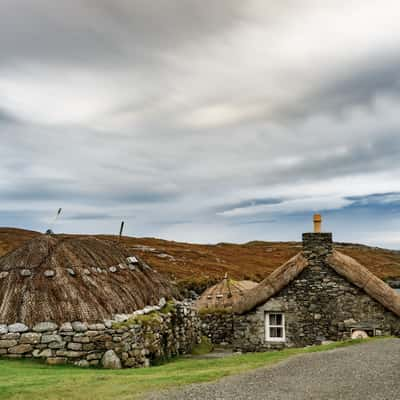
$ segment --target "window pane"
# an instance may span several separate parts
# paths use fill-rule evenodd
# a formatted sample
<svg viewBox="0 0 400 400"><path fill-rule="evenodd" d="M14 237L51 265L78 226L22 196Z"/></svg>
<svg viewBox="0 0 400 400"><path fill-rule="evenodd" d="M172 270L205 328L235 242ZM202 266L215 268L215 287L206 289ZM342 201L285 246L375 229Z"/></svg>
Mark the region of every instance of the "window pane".
<svg viewBox="0 0 400 400"><path fill-rule="evenodd" d="M283 328L270 327L270 338L283 338Z"/></svg>
<svg viewBox="0 0 400 400"><path fill-rule="evenodd" d="M276 325L280 325L281 327L282 323L282 314L275 314L276 321Z"/></svg>
<svg viewBox="0 0 400 400"><path fill-rule="evenodd" d="M276 314L269 314L269 324L272 325L277 325L276 322Z"/></svg>
<svg viewBox="0 0 400 400"><path fill-rule="evenodd" d="M271 338L275 338L278 337L277 334L277 329L279 328L270 328L270 336Z"/></svg>

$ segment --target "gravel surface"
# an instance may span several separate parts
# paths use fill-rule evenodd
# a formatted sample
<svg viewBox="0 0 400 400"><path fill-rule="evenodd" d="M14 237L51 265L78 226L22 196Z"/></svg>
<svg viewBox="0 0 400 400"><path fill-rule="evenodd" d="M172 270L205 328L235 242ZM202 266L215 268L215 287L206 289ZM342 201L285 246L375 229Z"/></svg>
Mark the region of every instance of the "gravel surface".
<svg viewBox="0 0 400 400"><path fill-rule="evenodd" d="M262 368L234 376L227 377L213 383L188 385L180 389L154 393L145 398L151 400L188 400L192 399L207 400L315 400L340 399L363 400L400 400L400 339L384 339L334 350L297 356L270 367Z"/></svg>

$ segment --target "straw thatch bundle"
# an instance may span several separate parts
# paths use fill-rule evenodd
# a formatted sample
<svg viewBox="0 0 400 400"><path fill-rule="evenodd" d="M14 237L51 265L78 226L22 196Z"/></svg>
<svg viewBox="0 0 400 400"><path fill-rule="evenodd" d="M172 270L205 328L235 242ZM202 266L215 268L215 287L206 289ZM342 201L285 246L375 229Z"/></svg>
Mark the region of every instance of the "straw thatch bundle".
<svg viewBox="0 0 400 400"><path fill-rule="evenodd" d="M400 316L400 296L397 292L367 269L352 258L344 254L334 250L331 256L328 257L328 264L340 275L344 277L356 286L361 288L369 295L395 314Z"/></svg>
<svg viewBox="0 0 400 400"><path fill-rule="evenodd" d="M337 273L345 278L356 286L361 288L370 296L395 314L400 316L400 296L397 292L367 269L352 258L334 250L332 254L326 260L329 266L334 269ZM270 298L276 294L286 286L293 280L308 266L308 260L300 253L291 259L272 273L258 285L253 289L247 292L245 296L240 301L233 305L233 311L239 314L243 314L264 303Z"/></svg>
<svg viewBox="0 0 400 400"><path fill-rule="evenodd" d="M226 276L222 281L206 290L195 303L195 307L198 309L211 309L226 308L230 307L244 297L247 291L257 286L255 282L246 280L242 281L237 281L230 279Z"/></svg>
<svg viewBox="0 0 400 400"><path fill-rule="evenodd" d="M241 298L237 303L233 305L233 311L240 314L250 310L268 300L272 296L277 293L291 282L307 265L307 261L300 252L299 254L294 257L277 269L275 270L265 279L253 289L247 292L245 297Z"/></svg>
<svg viewBox="0 0 400 400"><path fill-rule="evenodd" d="M128 259L132 254L123 246L115 242L91 237L62 237L41 235L12 252L0 258L0 323L22 322L29 325L44 321L62 322L75 320L93 322L109 318L115 313L130 313L147 305L157 304L162 297L170 297L172 293L170 285L157 273L139 259L134 257Z"/></svg>

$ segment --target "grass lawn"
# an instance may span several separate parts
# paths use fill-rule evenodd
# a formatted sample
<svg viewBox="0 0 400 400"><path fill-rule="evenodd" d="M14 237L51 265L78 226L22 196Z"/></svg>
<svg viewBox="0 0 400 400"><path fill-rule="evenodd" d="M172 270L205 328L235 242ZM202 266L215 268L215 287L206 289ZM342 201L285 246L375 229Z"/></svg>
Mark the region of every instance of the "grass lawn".
<svg viewBox="0 0 400 400"><path fill-rule="evenodd" d="M22 399L37 400L54 399L93 400L116 399L120 400L141 398L142 393L149 390L156 390L185 384L203 382L215 380L225 376L272 364L294 355L328 350L360 343L358 340L299 349L291 349L262 353L252 353L228 357L220 359L206 359L180 358L164 365L143 369L108 370L96 369L86 369L70 366L48 366L38 362L27 360L0 360L0 399Z"/></svg>

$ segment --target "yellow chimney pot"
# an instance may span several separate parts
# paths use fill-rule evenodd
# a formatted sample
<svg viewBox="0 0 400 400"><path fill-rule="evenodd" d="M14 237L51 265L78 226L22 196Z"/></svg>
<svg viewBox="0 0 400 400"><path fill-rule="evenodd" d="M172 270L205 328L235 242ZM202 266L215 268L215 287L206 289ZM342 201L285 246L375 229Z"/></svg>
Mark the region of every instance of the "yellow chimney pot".
<svg viewBox="0 0 400 400"><path fill-rule="evenodd" d="M320 214L315 214L313 218L314 226L314 233L319 233L321 232L322 218Z"/></svg>

